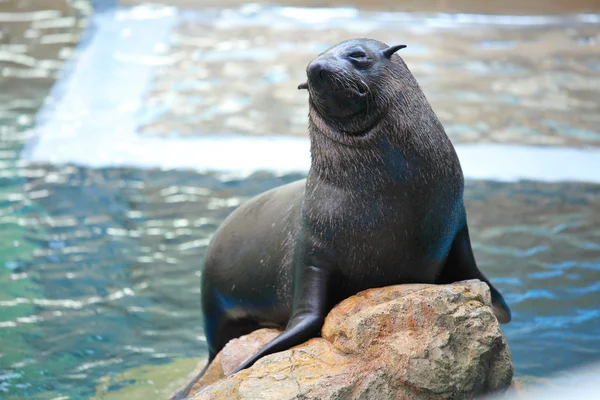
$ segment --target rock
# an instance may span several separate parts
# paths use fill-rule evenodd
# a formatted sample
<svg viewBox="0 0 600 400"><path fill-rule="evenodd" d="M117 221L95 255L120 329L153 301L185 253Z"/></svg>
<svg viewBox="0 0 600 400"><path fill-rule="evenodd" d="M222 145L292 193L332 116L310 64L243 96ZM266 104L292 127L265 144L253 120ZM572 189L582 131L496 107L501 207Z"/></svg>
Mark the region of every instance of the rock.
<svg viewBox="0 0 600 400"><path fill-rule="evenodd" d="M513 373L510 351L491 308L491 299L487 285L477 280L470 280L447 285L429 285L421 284L399 285L363 291L341 302L329 314L322 329L322 336L285 351L262 358L252 367L227 378L221 379L248 357L278 334L274 329L262 329L229 342L194 388L192 400L225 399L303 399L308 400L379 399L470 399L483 394L506 390L510 385Z"/></svg>

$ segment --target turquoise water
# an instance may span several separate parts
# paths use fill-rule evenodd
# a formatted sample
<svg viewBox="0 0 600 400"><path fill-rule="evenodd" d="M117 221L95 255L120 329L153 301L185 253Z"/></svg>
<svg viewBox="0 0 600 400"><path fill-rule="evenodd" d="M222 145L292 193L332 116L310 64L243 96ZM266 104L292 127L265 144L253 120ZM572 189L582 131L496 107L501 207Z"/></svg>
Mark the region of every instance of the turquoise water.
<svg viewBox="0 0 600 400"><path fill-rule="evenodd" d="M33 164L20 161L21 150L31 139L36 114L91 12L84 1L40 20L9 22L1 12L3 28L10 25L10 34L0 35L1 57L0 98L0 326L0 399L87 399L97 394L100 385L109 393L148 383L137 375L107 384L102 378L145 366L163 366L167 371L175 360L206 355L199 305L199 274L209 237L231 210L252 195L299 178L303 174L261 172L242 177L222 172L204 173L184 170ZM514 313L513 323L502 326L510 345L517 375L541 377L600 358L600 184L568 182L500 182L468 180L465 195L475 253L480 266L504 294ZM600 71L585 49L571 58L573 65L562 65L560 54L571 42L590 29L567 18L560 24L544 28L540 36L558 38L559 45L544 52L545 66L534 66L523 56L514 62L529 70L532 81L550 79L551 85L526 86L526 76L520 76L521 86L507 88L489 63L465 60L515 96L501 101L502 108L484 108L479 121L472 115L478 104L492 98L493 89L466 84L457 66L457 81L434 78L440 62L423 59L415 63L443 115L451 99L441 88L465 86L467 108L461 108L456 120L449 116L449 133L457 143L500 141L523 144L554 144L595 147L600 140L593 97ZM169 113L155 113L156 97L175 80L204 81L188 63L177 64L174 75L159 63L148 103L142 107L146 134L168 136L177 131L165 117L199 101L196 94L177 89L165 106ZM474 36L491 38L485 46L511 48L502 37L519 46L536 38L533 29L471 32ZM541 123L545 107L527 106L537 92L554 95L545 101L570 105L574 112L555 112L556 123ZM303 122L291 118L273 122L272 131L293 131ZM500 129L530 119L527 136ZM179 120L186 122L178 134L188 135L195 107ZM475 40L460 33L455 45L468 48ZM273 100L259 96L254 105L262 113ZM512 103L520 104L519 113L506 120L505 114ZM185 52L181 47L203 46L183 41L168 53ZM222 124L213 130L221 135L235 129ZM247 116L250 127L257 116L244 109L238 112ZM195 25L183 25L178 33L194 33ZM234 96L236 90L223 86L223 96ZM486 133L484 122L494 126L492 137ZM283 78L274 79L265 85L280 85ZM435 46L424 39L423 50ZM290 98L290 108L302 107ZM588 78L588 88L578 82ZM295 80L294 73L281 74Z"/></svg>
<svg viewBox="0 0 600 400"><path fill-rule="evenodd" d="M167 363L178 357L199 356L205 352L198 302L198 276L208 237L237 203L247 197L299 177L265 174L235 181L223 176L184 172L44 167L20 171L22 175L45 176L25 178L19 197L4 203L2 224L12 232L9 244L22 243L15 250L4 248L2 282L2 350L3 382L9 393L29 396L42 392L52 392L84 399L93 394L99 378L142 365ZM514 312L514 322L503 327L511 347L517 375L541 376L600 358L600 329L598 304L600 265L599 225L600 193L599 185L522 183L516 184L469 181L466 196L475 250L480 266L501 289Z"/></svg>

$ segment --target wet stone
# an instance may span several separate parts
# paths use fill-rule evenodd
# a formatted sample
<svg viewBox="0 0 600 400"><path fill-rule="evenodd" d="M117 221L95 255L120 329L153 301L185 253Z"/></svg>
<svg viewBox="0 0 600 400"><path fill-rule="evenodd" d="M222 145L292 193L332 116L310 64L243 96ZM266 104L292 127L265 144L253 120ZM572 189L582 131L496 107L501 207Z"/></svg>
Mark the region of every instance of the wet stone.
<svg viewBox="0 0 600 400"><path fill-rule="evenodd" d="M320 336L291 349L264 357L249 368L227 378L222 379L229 372L276 336L279 331L263 329L231 341L215 359L204 377L194 386L191 399L198 400L222 398L235 399L410 399L470 399L480 395L507 390L512 381L513 369L509 348L491 308L491 299L487 285L477 280L471 280L448 285L401 285L366 290L341 302L328 314Z"/></svg>

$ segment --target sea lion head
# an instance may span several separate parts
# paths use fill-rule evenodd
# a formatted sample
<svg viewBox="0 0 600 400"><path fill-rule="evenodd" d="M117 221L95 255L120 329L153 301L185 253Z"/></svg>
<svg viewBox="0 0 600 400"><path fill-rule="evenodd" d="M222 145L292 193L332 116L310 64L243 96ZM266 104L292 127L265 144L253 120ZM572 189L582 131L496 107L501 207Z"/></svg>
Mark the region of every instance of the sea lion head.
<svg viewBox="0 0 600 400"><path fill-rule="evenodd" d="M312 174L340 186L372 188L376 185L387 185L400 179L407 179L418 175L421 161L425 154L440 155L441 160L454 152L443 127L431 107L419 85L403 60L396 52L406 46L402 45L390 46L377 40L367 39L353 39L339 43L316 57L307 67L308 82L300 85L298 89L309 89L309 135L311 140ZM442 169L444 163L438 163Z"/></svg>
<svg viewBox="0 0 600 400"><path fill-rule="evenodd" d="M394 53L407 46L403 45L389 46L384 43L370 39L352 39L340 43L320 54L307 65L307 82L298 86L299 89L308 89L311 122L327 130L333 130L341 140L366 136L389 109L390 104L394 102L397 89L403 86L401 81L406 75L414 80L403 61Z"/></svg>

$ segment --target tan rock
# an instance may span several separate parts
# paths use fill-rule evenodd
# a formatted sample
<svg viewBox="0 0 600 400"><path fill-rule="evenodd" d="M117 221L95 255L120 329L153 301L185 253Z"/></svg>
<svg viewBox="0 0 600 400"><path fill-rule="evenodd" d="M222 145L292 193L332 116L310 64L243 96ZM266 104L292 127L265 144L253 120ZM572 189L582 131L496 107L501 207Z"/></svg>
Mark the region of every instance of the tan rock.
<svg viewBox="0 0 600 400"><path fill-rule="evenodd" d="M278 334L278 330L264 329L231 341L213 362L204 376L195 386L193 400L224 399L302 399L306 400L383 399L471 399L478 395L505 390L509 387L513 373L510 351L492 311L489 290L483 282L474 280L445 285L401 285L366 290L341 302L329 314L322 329L322 338L315 338L291 349L262 358L252 367L225 379L220 379Z"/></svg>

